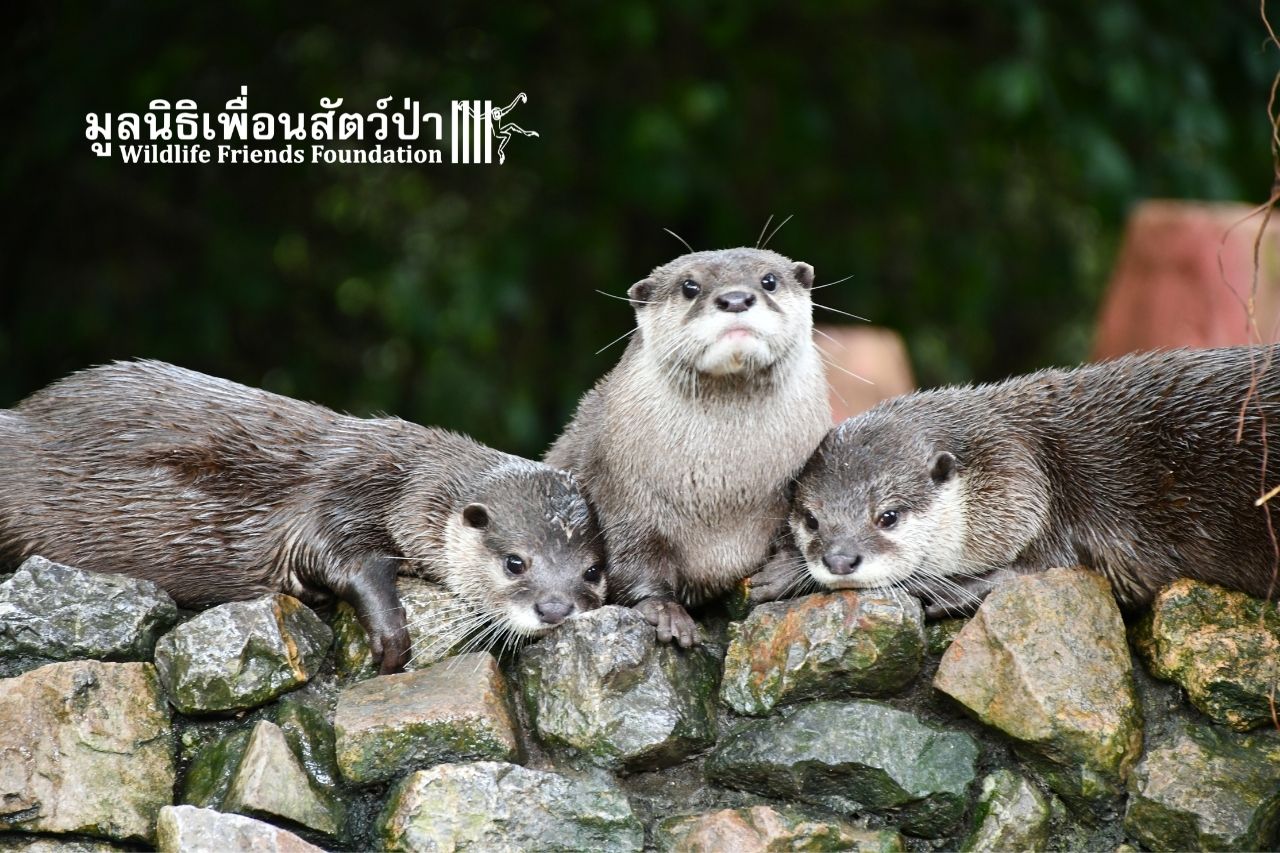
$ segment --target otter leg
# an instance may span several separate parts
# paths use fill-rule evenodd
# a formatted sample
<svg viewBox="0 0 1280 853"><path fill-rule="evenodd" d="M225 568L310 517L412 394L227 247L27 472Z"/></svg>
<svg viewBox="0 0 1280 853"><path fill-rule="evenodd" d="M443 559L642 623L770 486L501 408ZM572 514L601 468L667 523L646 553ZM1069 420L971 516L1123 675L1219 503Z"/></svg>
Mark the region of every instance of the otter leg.
<svg viewBox="0 0 1280 853"><path fill-rule="evenodd" d="M385 555L369 554L347 564L331 578L330 586L336 595L354 608L361 624L367 633L373 658L381 674L398 672L403 670L409 659L410 645L404 610L396 589L397 561Z"/></svg>
<svg viewBox="0 0 1280 853"><path fill-rule="evenodd" d="M616 530L612 530L612 540L622 544L609 556L609 598L611 602L631 606L656 628L659 642L677 642L685 649L700 642L697 626L675 595L678 558L670 544L660 535L650 530Z"/></svg>
<svg viewBox="0 0 1280 853"><path fill-rule="evenodd" d="M777 600L794 594L798 595L816 591L818 587L807 570L803 556L792 546L788 545L781 548L754 574L748 578L748 597L752 605Z"/></svg>

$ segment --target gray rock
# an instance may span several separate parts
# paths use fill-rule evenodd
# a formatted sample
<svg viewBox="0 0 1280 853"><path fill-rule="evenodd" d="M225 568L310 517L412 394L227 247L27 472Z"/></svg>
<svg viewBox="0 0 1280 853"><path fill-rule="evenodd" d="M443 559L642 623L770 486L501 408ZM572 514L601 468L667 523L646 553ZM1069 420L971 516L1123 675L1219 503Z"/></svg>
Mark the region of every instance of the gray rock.
<svg viewBox="0 0 1280 853"><path fill-rule="evenodd" d="M459 599L441 585L410 577L398 577L397 588L405 611L412 652L405 671L418 671L456 652L458 646L464 639L457 630ZM335 669L344 684L372 677L378 673L368 646L368 638L352 607L344 602L336 608L333 625L335 636Z"/></svg>
<svg viewBox="0 0 1280 853"><path fill-rule="evenodd" d="M185 775L181 802L195 807L296 824L333 839L341 835L346 814L338 788L330 782L320 782L298 755L296 731L293 737L281 727L266 719L260 719L250 728L234 729L226 735L205 745L192 759Z"/></svg>
<svg viewBox="0 0 1280 853"><path fill-rule="evenodd" d="M978 744L966 734L935 729L920 722L913 715L873 701L836 702L828 700L786 710L779 718L754 722L726 736L707 759L705 770L711 781L764 795L810 802L849 816L866 810L885 815L907 833L928 838L942 837L954 830L968 806L968 789L975 779Z"/></svg>
<svg viewBox="0 0 1280 853"><path fill-rule="evenodd" d="M1271 850L1280 821L1280 740L1270 732L1250 737L1232 734L1208 725L1192 725L1177 733L1169 742L1151 749L1136 766L1129 780L1130 797L1123 824L1130 835L1151 850Z"/></svg>
<svg viewBox="0 0 1280 853"><path fill-rule="evenodd" d="M230 603L211 608L162 637L155 647L155 662L172 704L185 714L253 708L307 682L320 667L332 639L332 632L309 608L288 595L276 594L249 601Z"/></svg>
<svg viewBox="0 0 1280 853"><path fill-rule="evenodd" d="M15 678L0 680L0 828L33 832L76 833L124 841L151 841L158 810L171 802L175 778L174 743L169 714L154 667L147 663L110 663L81 661L50 664Z"/></svg>
<svg viewBox="0 0 1280 853"><path fill-rule="evenodd" d="M629 608L609 606L578 616L522 651L519 667L522 694L536 736L547 747L561 755L611 769L646 769L671 765L712 744L716 734L715 700L719 666L714 656L703 647L683 651L657 642L654 630L639 613Z"/></svg>
<svg viewBox="0 0 1280 853"><path fill-rule="evenodd" d="M275 705L273 717L284 733L294 754L300 759L310 778L325 789L334 789L339 783L339 775L336 763L336 740L334 730L321 701L316 696L307 696L305 690L285 696Z"/></svg>
<svg viewBox="0 0 1280 853"><path fill-rule="evenodd" d="M171 598L154 583L121 575L94 573L66 566L35 556L28 559L0 584L0 658L28 658L46 662L89 658L116 661L142 661L150 658L158 637L175 624L179 614Z"/></svg>
<svg viewBox="0 0 1280 853"><path fill-rule="evenodd" d="M254 726L221 808L225 811L271 819L275 818L288 820L332 837L337 836L345 818L344 810L335 799L313 786L305 770L291 749L283 731L273 723L263 720Z"/></svg>
<svg viewBox="0 0 1280 853"><path fill-rule="evenodd" d="M1085 569L1053 569L1040 574L1017 577L995 588L942 656L933 686L953 697L982 721L1012 736L1021 756L1063 799L1098 813L1106 813L1118 802L1126 775L1142 746L1142 717L1135 689L1124 625L1106 579Z"/></svg>
<svg viewBox="0 0 1280 853"><path fill-rule="evenodd" d="M393 790L378 821L377 836L384 849L396 851L640 851L644 842L643 828L622 792L609 783L591 779L574 779L555 773L531 770L507 763L483 762L467 764L446 764L412 774Z"/></svg>
<svg viewBox="0 0 1280 853"><path fill-rule="evenodd" d="M167 806L160 811L157 827L157 849L162 853L229 853L233 851L253 851L257 853L323 853L322 849L306 842L291 833L267 823L239 815L225 814L188 805Z"/></svg>
<svg viewBox="0 0 1280 853"><path fill-rule="evenodd" d="M249 741L250 731L245 729L236 729L224 736L206 744L195 753L184 776L184 786L181 796L182 803L198 807L223 811L222 805L226 798L233 780L243 758Z"/></svg>
<svg viewBox="0 0 1280 853"><path fill-rule="evenodd" d="M732 623L721 688L721 701L742 715L766 715L776 706L809 699L878 695L894 692L910 681L921 669L925 644L923 617L919 601L910 595L897 597L849 590L832 593L822 593L758 606L744 621Z"/></svg>
<svg viewBox="0 0 1280 853"><path fill-rule="evenodd" d="M120 853L126 849L105 842L73 841L48 837L0 833L0 850L4 853Z"/></svg>
<svg viewBox="0 0 1280 853"><path fill-rule="evenodd" d="M486 652L451 657L423 671L381 676L351 686L340 693L335 720L337 762L341 775L348 783L367 784L389 781L410 771L444 762L478 760L520 761L524 759L507 684L493 657Z"/></svg>
<svg viewBox="0 0 1280 853"><path fill-rule="evenodd" d="M1006 770L998 770L984 778L973 821L973 829L960 848L967 853L995 853L1025 851L1042 851L1047 848L1051 819L1050 805L1041 792L1031 783L1019 774Z"/></svg>
<svg viewBox="0 0 1280 853"><path fill-rule="evenodd" d="M792 809L760 805L745 808L729 809L698 815L672 817L660 822L655 829L655 846L666 853L719 853L726 850L735 853L769 853L773 851L854 851L858 853L902 853L906 848L900 835L890 830L860 829L845 821L829 819L819 820Z"/></svg>

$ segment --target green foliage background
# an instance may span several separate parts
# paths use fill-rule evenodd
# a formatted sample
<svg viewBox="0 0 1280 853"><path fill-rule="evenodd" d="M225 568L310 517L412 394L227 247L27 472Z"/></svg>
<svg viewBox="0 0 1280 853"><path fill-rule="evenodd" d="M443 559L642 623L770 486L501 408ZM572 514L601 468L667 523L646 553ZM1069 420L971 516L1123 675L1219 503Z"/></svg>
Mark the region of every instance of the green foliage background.
<svg viewBox="0 0 1280 853"><path fill-rule="evenodd" d="M988 378L1085 357L1094 316L1129 206L1146 197L1261 200L1270 187L1266 93L1275 66L1254 4L1227 2L847 2L525 3L280 4L233 0L224 4L46 3L12 7L1 96L8 123L0 173L8 215L0 242L0 407L77 368L119 357L152 356L358 413L385 411L466 431L507 450L537 455L620 349L593 353L631 326L628 306L593 291L617 292L681 250L664 225L702 249L754 242L767 217L795 214L772 247L815 264L821 281L853 276L822 300L903 332L922 383ZM542 138L514 138L504 167L132 166L92 156L84 139L85 113L141 111L149 99L190 97L215 110L247 83L251 110L313 111L324 96L367 112L381 96L411 96L442 112L451 98L530 99L510 117Z"/></svg>

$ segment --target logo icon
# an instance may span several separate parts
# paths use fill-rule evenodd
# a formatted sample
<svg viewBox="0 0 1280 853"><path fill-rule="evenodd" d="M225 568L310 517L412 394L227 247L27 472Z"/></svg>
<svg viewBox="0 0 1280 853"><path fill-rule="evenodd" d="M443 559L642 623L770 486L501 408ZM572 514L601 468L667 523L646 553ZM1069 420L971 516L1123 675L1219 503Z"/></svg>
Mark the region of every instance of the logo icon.
<svg viewBox="0 0 1280 853"><path fill-rule="evenodd" d="M537 138L539 134L504 119L508 113L519 104L527 103L527 95L521 92L504 108L494 107L491 101L452 101L452 135L451 162L465 164L493 163L493 142L497 140L497 156L499 165L505 162L505 149L514 134Z"/></svg>

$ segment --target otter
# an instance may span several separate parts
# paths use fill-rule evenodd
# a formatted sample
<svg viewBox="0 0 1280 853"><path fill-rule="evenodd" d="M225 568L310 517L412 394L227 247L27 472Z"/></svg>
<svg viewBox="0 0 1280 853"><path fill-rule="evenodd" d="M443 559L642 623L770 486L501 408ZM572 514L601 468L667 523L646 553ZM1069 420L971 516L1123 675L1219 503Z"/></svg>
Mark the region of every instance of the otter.
<svg viewBox="0 0 1280 853"><path fill-rule="evenodd" d="M1049 370L995 384L918 392L890 400L833 428L798 478L789 526L811 577L826 588L900 588L923 598L928 616L971 612L994 585L1015 574L1080 564L1104 574L1126 610L1147 605L1159 589L1180 576L1193 578L1267 598L1275 591L1277 558L1269 504L1257 505L1260 496L1280 479L1278 453L1266 451L1264 430L1280 436L1280 372L1262 369L1280 355L1280 347L1155 351L1068 370Z"/></svg>
<svg viewBox="0 0 1280 853"><path fill-rule="evenodd" d="M0 559L18 561L34 554L93 570L151 579L189 610L281 591L314 605L335 598L349 602L358 614L381 672L399 671L409 659L409 637L395 583L398 568L440 582L458 596L465 610L502 635L538 636L578 612L602 605L607 589L596 522L571 474L500 452L457 434L389 418L363 419L159 362L118 362L74 374L0 413Z"/></svg>
<svg viewBox="0 0 1280 853"><path fill-rule="evenodd" d="M548 464L574 472L598 514L606 545L612 600L635 607L656 627L659 639L688 647L697 640L697 627L683 606L702 603L757 571L771 554L787 513L789 484L831 425L823 365L812 339L812 267L767 250L739 248L690 253L660 266L626 292L636 312L637 328L618 364L584 396L571 423L543 458Z"/></svg>

